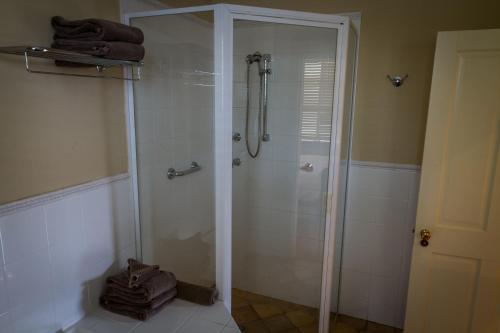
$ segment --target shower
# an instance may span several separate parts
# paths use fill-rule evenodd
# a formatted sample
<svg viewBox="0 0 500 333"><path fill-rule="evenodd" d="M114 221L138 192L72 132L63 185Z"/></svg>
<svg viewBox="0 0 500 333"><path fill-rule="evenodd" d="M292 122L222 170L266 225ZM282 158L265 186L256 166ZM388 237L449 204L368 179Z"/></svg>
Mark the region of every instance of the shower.
<svg viewBox="0 0 500 333"><path fill-rule="evenodd" d="M340 254L350 150L351 85L348 80L352 72L347 67L355 62L350 50L358 44L350 41L349 19L335 15L325 15L218 4L200 7L178 8L131 14L130 23L144 31L148 53L142 81L129 82L127 88L134 103L129 103L130 143L134 182L134 213L138 257L174 271L179 280L205 287L216 285L225 307L235 313L235 320L251 312L252 322L235 322L241 326L262 327L272 323L283 324L285 330L326 332L336 324L331 313L336 313L340 291ZM256 313L256 309L270 309L277 314L265 319Z"/></svg>
<svg viewBox="0 0 500 333"><path fill-rule="evenodd" d="M246 146L248 153L252 158L256 158L259 154L261 146L261 141L265 142L270 141L270 136L267 130L268 114L267 115L268 97L268 77L271 73L270 63L271 61L271 54L262 54L258 52L246 56L247 70L247 84L246 113L245 136ZM250 145L249 134L250 112L250 71L253 63L257 63L258 67L259 81L259 102L257 118L258 127L257 146L253 153Z"/></svg>

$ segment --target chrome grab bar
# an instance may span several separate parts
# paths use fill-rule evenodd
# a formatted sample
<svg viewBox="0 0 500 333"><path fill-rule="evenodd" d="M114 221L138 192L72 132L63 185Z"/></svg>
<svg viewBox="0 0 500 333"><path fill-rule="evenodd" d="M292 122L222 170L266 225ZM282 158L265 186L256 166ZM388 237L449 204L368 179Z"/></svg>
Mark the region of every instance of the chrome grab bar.
<svg viewBox="0 0 500 333"><path fill-rule="evenodd" d="M170 180L175 178L176 177L188 175L190 174L198 171L202 169L201 168L197 162L193 161L191 164L189 169L178 171L173 168L169 168L167 172L167 178L170 179Z"/></svg>

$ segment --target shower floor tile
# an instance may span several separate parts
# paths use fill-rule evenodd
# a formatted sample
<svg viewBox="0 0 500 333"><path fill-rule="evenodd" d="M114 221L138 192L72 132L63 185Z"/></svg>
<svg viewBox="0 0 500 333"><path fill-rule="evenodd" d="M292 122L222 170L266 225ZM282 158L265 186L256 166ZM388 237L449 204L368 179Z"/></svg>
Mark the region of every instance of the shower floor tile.
<svg viewBox="0 0 500 333"><path fill-rule="evenodd" d="M312 314L307 311L303 310L297 310L289 312L285 314L295 327L306 327L312 325L316 322L317 322L317 316L313 316Z"/></svg>
<svg viewBox="0 0 500 333"><path fill-rule="evenodd" d="M277 306L273 304L269 304L263 303L265 304L253 304L251 305L253 309L261 319L264 319L270 317L276 316L284 313L282 309L281 309Z"/></svg>
<svg viewBox="0 0 500 333"><path fill-rule="evenodd" d="M238 289L233 289L232 294L232 312L234 320L244 333L272 333L276 332L291 333L317 333L319 314L318 309L276 299ZM336 316L332 312L330 322L330 333L402 333L403 330L384 325L340 314Z"/></svg>

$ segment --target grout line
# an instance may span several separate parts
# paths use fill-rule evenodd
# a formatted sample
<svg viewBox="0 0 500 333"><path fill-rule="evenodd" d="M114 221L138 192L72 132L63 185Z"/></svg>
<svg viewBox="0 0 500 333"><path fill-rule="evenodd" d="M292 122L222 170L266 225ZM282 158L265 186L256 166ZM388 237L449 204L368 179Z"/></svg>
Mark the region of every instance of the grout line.
<svg viewBox="0 0 500 333"><path fill-rule="evenodd" d="M0 317L5 317L6 319L7 317L8 325L11 329L13 325L12 315L11 317L11 302L12 302L8 294L7 292L6 302L7 308L2 314L0 311ZM7 285L7 281L5 269L5 252L3 247L3 243L1 229L0 232L0 249L2 252L2 264L0 267L4 285L4 287L8 287Z"/></svg>
<svg viewBox="0 0 500 333"><path fill-rule="evenodd" d="M135 326L130 329L127 333L131 333L137 328L142 325L142 322L138 321Z"/></svg>
<svg viewBox="0 0 500 333"><path fill-rule="evenodd" d="M53 258L52 258L50 249L51 247L51 243L49 239L48 225L47 214L47 208L45 204L42 204L41 208L42 210L43 219L45 234L45 238L48 250L49 259L49 263L51 266L53 262Z"/></svg>
<svg viewBox="0 0 500 333"><path fill-rule="evenodd" d="M192 319L200 308L197 304L196 309L192 311L194 312L186 318L172 333L176 333L177 332L182 328L190 321L192 320Z"/></svg>
<svg viewBox="0 0 500 333"><path fill-rule="evenodd" d="M1 229L0 227L0 249L2 252L2 270L4 270L6 264L5 257L5 253L3 243L3 241Z"/></svg>
<svg viewBox="0 0 500 333"><path fill-rule="evenodd" d="M45 232L45 236L47 247L47 254L49 262L50 269L49 276L50 280L49 284L50 292L50 299L51 303L50 305L52 312L54 323L55 324L57 323L57 319L56 300L56 289L54 275L53 277L54 271L54 258L51 249L51 245L49 239L48 227L47 210L46 204L42 204L41 208L42 210L43 220Z"/></svg>

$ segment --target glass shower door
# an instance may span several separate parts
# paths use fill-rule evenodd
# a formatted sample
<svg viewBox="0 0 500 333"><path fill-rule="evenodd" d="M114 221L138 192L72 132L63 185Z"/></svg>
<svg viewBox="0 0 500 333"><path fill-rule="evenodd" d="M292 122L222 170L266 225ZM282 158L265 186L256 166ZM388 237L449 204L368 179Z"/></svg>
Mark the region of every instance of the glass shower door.
<svg viewBox="0 0 500 333"><path fill-rule="evenodd" d="M335 88L338 29L245 20L234 20L233 128L236 139L233 144L233 158L236 162L233 171L233 295L232 299L233 315L240 327L248 329L281 330L318 331L321 299L331 149L337 134L332 132ZM247 60L257 52L271 58L267 97L267 110L262 96L266 94L262 79L262 69ZM266 113L269 139L262 136ZM254 156L260 139L260 154Z"/></svg>
<svg viewBox="0 0 500 333"><path fill-rule="evenodd" d="M137 179L142 251L142 257L145 262L159 264L162 269L174 272L179 280L212 287L215 282L214 160L214 34L213 11L184 14L174 14L131 18L131 24L143 30L145 37L146 58L142 81L134 82L134 98L137 162Z"/></svg>

